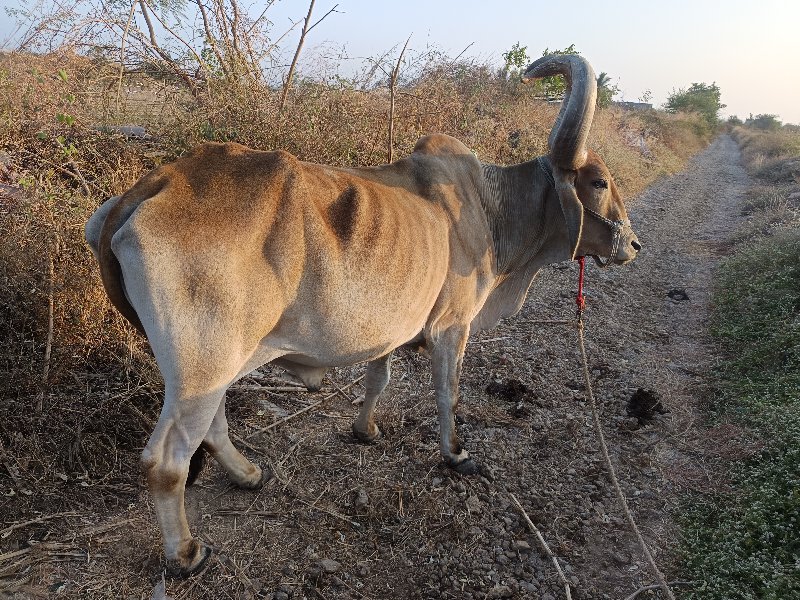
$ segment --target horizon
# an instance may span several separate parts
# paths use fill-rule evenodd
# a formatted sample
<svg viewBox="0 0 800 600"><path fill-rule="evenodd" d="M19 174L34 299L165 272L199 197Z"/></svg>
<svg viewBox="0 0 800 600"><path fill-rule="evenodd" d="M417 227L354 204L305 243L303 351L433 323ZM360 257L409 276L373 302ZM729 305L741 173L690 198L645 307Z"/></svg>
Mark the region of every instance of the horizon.
<svg viewBox="0 0 800 600"><path fill-rule="evenodd" d="M600 7L585 0L573 0L567 26L557 26L565 10L550 3L535 4L513 0L497 0L489 11L479 0L427 2L408 0L402 4L369 2L364 0L317 0L312 17L314 22L338 4L338 8L309 34L297 69L300 75L313 71L322 61L330 59L341 71L356 70L358 61L390 52L395 58L410 35L409 52L420 52L436 47L452 58L463 52L462 58L499 67L503 65L502 54L516 43L527 48L527 55L534 61L546 49L562 49L572 45L589 60L598 74L605 71L620 90L614 101L640 102L649 89L653 106L661 109L670 93L690 87L694 83L717 84L721 90L722 120L734 114L743 121L750 115L775 114L782 123L800 124L800 37L792 32L800 17L800 4L784 0L765 0L756 10L743 0L701 3L677 0L667 5L642 7L641 3L625 0ZM304 19L309 3L283 0L268 9L274 38L281 35L292 22ZM280 46L282 54L292 56L300 33L293 31ZM6 41L14 26L9 18L0 23L0 44ZM18 8L23 0L0 0L0 8ZM332 58L325 53L336 48L341 54ZM261 12L262 3L252 6L249 12Z"/></svg>

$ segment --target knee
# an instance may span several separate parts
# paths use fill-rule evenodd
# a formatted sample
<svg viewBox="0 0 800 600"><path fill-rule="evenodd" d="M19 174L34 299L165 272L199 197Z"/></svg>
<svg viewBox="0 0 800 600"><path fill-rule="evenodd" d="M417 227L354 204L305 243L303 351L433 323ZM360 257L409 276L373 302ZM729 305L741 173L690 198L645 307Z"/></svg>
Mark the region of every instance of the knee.
<svg viewBox="0 0 800 600"><path fill-rule="evenodd" d="M173 490L184 483L188 475L188 465L185 470L174 464L170 464L161 457L156 456L152 453L145 450L142 455L140 464L142 472L147 482L148 488L153 492Z"/></svg>

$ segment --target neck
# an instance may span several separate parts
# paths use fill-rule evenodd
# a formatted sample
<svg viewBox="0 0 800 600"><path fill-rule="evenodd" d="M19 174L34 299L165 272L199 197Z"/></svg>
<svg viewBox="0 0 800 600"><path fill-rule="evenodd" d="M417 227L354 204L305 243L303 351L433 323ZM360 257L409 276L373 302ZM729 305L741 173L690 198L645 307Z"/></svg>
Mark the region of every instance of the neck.
<svg viewBox="0 0 800 600"><path fill-rule="evenodd" d="M557 198L551 175L538 158L528 162L506 167L488 164L483 164L483 188L481 192L481 201L491 229L496 261L497 275L502 277L518 269L537 270L547 263L562 261L567 253L564 228L560 226L564 219Z"/></svg>

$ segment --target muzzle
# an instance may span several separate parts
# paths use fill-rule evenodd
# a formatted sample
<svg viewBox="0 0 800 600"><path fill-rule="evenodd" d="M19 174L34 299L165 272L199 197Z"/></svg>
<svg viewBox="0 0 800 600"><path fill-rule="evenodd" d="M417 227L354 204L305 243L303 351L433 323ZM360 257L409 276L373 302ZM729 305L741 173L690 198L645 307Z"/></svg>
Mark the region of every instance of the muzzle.
<svg viewBox="0 0 800 600"><path fill-rule="evenodd" d="M625 227L631 228L631 224L629 219L611 220L596 212L584 206L584 211L598 219L609 226L612 231L612 245L610 254L608 258L604 259L600 257L596 257L596 261L600 267L605 267L612 263L616 260Z"/></svg>

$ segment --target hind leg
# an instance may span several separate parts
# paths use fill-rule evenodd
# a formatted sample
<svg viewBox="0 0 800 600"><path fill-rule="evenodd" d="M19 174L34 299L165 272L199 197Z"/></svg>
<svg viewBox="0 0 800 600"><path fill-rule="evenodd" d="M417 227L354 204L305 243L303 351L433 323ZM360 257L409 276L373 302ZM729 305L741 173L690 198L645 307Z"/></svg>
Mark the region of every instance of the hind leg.
<svg viewBox="0 0 800 600"><path fill-rule="evenodd" d="M200 569L210 553L210 549L191 535L186 517L184 502L184 490L188 474L190 459L206 435L222 400L225 387L198 392L188 393L167 383L165 393L165 400L159 420L142 454L142 465L154 506L156 515L162 534L168 569L179 576L188 575Z"/></svg>
<svg viewBox="0 0 800 600"><path fill-rule="evenodd" d="M231 442L228 431L228 424L226 416L226 402L224 398L220 403L209 429L202 443L202 447L209 452L224 469L233 483L244 489L258 489L270 478L269 473L251 462L238 451Z"/></svg>
<svg viewBox="0 0 800 600"><path fill-rule="evenodd" d="M385 388L390 378L392 352L368 363L365 381L365 398L361 409L352 427L354 436L361 441L372 442L380 438L381 433L375 422L374 416L377 399Z"/></svg>

